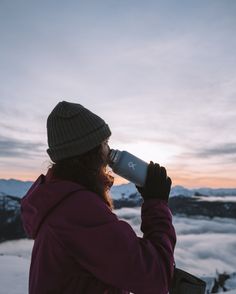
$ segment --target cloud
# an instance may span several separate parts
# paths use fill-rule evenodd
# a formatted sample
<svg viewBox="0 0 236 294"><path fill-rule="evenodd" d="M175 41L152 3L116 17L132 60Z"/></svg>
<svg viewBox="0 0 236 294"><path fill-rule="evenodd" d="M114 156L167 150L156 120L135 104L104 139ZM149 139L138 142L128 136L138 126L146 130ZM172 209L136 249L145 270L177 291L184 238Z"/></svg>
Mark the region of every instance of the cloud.
<svg viewBox="0 0 236 294"><path fill-rule="evenodd" d="M229 143L225 144L221 144L218 146L213 147L211 148L207 148L204 150L198 152L195 154L199 157L205 157L222 156L236 156L236 143Z"/></svg>
<svg viewBox="0 0 236 294"><path fill-rule="evenodd" d="M235 253L236 243L236 219L218 218L211 219L199 216L194 218L173 216L173 222L177 235L177 242L175 250L175 258L177 266L196 275L203 276L215 276L216 270L221 272L226 271L231 273L236 271L236 257ZM119 218L128 222L135 231L137 235L142 237L143 234L140 230L141 219L140 215L141 213L140 208L122 208L115 211Z"/></svg>
<svg viewBox="0 0 236 294"><path fill-rule="evenodd" d="M45 145L39 142L27 142L22 141L12 138L5 137L0 135L0 157L5 158L16 158L14 157L21 158L33 158L36 156L42 156L43 150L44 152Z"/></svg>
<svg viewBox="0 0 236 294"><path fill-rule="evenodd" d="M199 216L199 217L190 218L180 217L176 217L174 218L174 222L176 229L178 235L184 235L195 234L197 235L202 234L206 234L210 232L213 233L219 233L219 234L223 233L236 234L236 227L235 225L236 221L233 219L221 218L217 217L213 219L213 220L206 217Z"/></svg>
<svg viewBox="0 0 236 294"><path fill-rule="evenodd" d="M175 257L177 266L191 272L191 273L202 276L206 275L211 276L215 275L216 271L217 270L221 272L226 271L230 273L235 272L235 266L236 262L235 253L236 241L236 237L235 233L231 234L225 233L219 234L211 233L209 230L208 233L199 235L192 234L186 235L179 235L177 238L177 244L175 252Z"/></svg>
<svg viewBox="0 0 236 294"><path fill-rule="evenodd" d="M15 125L11 125L4 123L0 122L0 128L2 128L8 131L10 131L20 133L27 133L25 132L35 134L35 130L33 129L23 127ZM44 134L42 131L41 134ZM36 133L39 134L39 132Z"/></svg>
<svg viewBox="0 0 236 294"><path fill-rule="evenodd" d="M231 142L227 143L221 143L211 147L204 147L206 146L198 147L192 148L193 150L180 153L176 158L180 160L189 159L187 160L202 159L207 159L209 164L210 164L209 158L213 160L215 157L217 160L217 164L220 162L228 163L232 163L236 157L236 143L233 142L229 143Z"/></svg>
<svg viewBox="0 0 236 294"><path fill-rule="evenodd" d="M114 209L114 213L119 217L117 218L127 221L132 227L136 233L139 237L142 237L143 234L142 233L140 230L141 218L141 208L139 207L137 208L123 208L115 210Z"/></svg>
<svg viewBox="0 0 236 294"><path fill-rule="evenodd" d="M19 256L30 259L33 245L33 240L21 239L17 241L17 247L15 246L16 244L14 241L8 241L1 243L0 248L0 254L15 256Z"/></svg>
<svg viewBox="0 0 236 294"><path fill-rule="evenodd" d="M185 217L178 217L174 216L173 221L177 234L177 242L175 250L175 259L177 266L191 273L200 277L210 277L212 278L216 276L216 269L220 272L226 271L230 274L236 271L236 257L235 253L236 243L236 219L216 218L211 219L200 217L189 218ZM12 261L15 263L13 256L20 256L27 260L30 259L33 242L32 240L19 240L15 241L11 241L0 243L0 254L6 257L12 257ZM141 217L140 218L141 211L140 207L136 208L123 208L114 211L117 216L130 224L138 236L142 237L142 232L140 231ZM22 272L26 273L28 266L23 267L21 266ZM23 274L26 281L27 279L27 274ZM25 283L25 289L28 287ZM6 272L4 268L4 273Z"/></svg>

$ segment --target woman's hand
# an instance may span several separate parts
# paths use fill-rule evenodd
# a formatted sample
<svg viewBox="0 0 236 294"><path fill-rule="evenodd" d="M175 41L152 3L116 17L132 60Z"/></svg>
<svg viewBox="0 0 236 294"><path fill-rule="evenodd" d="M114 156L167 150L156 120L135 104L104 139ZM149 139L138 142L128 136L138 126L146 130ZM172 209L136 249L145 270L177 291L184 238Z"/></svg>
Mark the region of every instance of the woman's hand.
<svg viewBox="0 0 236 294"><path fill-rule="evenodd" d="M158 199L165 200L168 202L172 181L171 181L170 177L167 176L167 173L165 168L156 163L154 164L151 160L148 166L147 175L144 187L135 186L141 195L144 199Z"/></svg>

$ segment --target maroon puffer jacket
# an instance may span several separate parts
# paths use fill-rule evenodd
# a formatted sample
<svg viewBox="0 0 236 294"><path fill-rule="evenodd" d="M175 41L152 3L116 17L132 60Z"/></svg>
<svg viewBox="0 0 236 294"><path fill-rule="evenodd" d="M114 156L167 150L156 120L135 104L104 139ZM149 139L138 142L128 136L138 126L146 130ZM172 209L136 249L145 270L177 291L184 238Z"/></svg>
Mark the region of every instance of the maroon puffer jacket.
<svg viewBox="0 0 236 294"><path fill-rule="evenodd" d="M155 199L145 201L142 205L141 212L142 221L141 229L144 234L142 238L138 237L130 225L116 216L97 194L89 191L84 187L73 182L60 180L53 178L49 169L46 176L41 174L21 201L21 214L24 227L27 235L35 240L32 253L29 280L29 294L94 294L107 293L164 294L168 293L168 289L173 272L173 265L174 261L173 254L176 238L175 231L172 224L172 216L166 202Z"/></svg>

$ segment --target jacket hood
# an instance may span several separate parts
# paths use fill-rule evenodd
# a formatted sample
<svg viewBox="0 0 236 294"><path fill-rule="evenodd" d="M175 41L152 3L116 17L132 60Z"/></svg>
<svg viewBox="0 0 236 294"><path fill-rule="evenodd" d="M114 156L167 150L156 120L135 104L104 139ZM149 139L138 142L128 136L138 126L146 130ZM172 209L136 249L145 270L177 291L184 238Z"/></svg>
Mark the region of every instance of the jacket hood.
<svg viewBox="0 0 236 294"><path fill-rule="evenodd" d="M70 194L76 191L81 190L86 190L86 188L79 184L70 181L66 181L58 179L53 177L51 167L45 175L41 174L33 184L26 194L21 200L21 217L23 224L24 229L27 235L31 238L35 239L41 224L47 216L53 209L56 206L66 197Z"/></svg>

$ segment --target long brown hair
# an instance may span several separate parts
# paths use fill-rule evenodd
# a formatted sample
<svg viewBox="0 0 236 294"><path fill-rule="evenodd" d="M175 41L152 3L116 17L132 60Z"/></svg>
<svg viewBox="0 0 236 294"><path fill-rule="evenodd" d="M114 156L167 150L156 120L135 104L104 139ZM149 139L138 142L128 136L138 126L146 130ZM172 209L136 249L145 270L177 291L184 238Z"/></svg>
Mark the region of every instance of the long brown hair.
<svg viewBox="0 0 236 294"><path fill-rule="evenodd" d="M108 206L112 211L114 208L113 201L109 193L110 188L113 184L114 178L107 171L107 158L104 154L103 150L102 145L100 145L81 155L76 156L64 159L50 164L49 168L51 168L53 176L60 179L72 181L80 184L84 186L89 190L94 192L99 195L102 199Z"/></svg>

